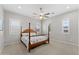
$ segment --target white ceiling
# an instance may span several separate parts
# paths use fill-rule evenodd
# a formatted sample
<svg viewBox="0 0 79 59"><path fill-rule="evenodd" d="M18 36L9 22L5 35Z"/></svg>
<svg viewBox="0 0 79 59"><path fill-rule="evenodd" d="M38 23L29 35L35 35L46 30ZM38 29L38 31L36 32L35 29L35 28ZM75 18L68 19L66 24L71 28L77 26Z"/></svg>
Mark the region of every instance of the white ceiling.
<svg viewBox="0 0 79 59"><path fill-rule="evenodd" d="M53 16L57 15L70 11L78 9L79 5L79 4L20 4L22 5L18 4L5 4L3 5L2 5L4 9L12 12L18 13L25 16L31 16L29 17L33 16L34 11L35 12L39 13L39 8L44 8L42 9L46 12L51 12L49 13L53 12L56 13L51 16ZM23 8L18 8L18 6L21 6ZM69 7L71 8L68 8Z"/></svg>

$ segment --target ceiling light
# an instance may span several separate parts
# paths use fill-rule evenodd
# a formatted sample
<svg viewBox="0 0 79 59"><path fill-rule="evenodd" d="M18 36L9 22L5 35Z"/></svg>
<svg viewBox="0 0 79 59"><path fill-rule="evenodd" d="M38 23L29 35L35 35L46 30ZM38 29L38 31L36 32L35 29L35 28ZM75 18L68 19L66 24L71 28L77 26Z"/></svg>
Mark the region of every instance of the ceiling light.
<svg viewBox="0 0 79 59"><path fill-rule="evenodd" d="M71 7L67 6L66 8L69 9Z"/></svg>
<svg viewBox="0 0 79 59"><path fill-rule="evenodd" d="M19 6L17 7L20 9L23 7Z"/></svg>
<svg viewBox="0 0 79 59"><path fill-rule="evenodd" d="M44 19L44 17L42 16L40 16L40 20Z"/></svg>
<svg viewBox="0 0 79 59"><path fill-rule="evenodd" d="M40 16L40 20L41 19L44 17Z"/></svg>

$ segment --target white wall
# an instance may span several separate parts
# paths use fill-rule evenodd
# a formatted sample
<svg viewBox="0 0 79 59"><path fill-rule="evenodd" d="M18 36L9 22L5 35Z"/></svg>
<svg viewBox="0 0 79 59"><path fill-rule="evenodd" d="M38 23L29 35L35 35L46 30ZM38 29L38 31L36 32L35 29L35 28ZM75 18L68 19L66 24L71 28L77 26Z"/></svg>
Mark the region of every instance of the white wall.
<svg viewBox="0 0 79 59"><path fill-rule="evenodd" d="M25 18L25 17L11 12L5 11L4 12L4 35L5 39L4 42L5 44L4 45L6 46L10 44L12 44L16 42L18 42L19 38L20 28L21 24L21 20L24 20ZM13 22L13 23L12 24L12 22ZM16 22L16 23L15 24L15 22Z"/></svg>
<svg viewBox="0 0 79 59"><path fill-rule="evenodd" d="M63 42L67 44L78 45L78 10L73 11L69 12L56 16L51 18L52 19L44 22L44 26L46 27L48 22L51 22L51 34L50 34L52 38L53 41L52 40L52 44L55 39L55 41ZM65 18L66 19L69 18L70 22L70 32L68 34L64 34L62 30L62 22ZM44 29L46 29L45 27Z"/></svg>
<svg viewBox="0 0 79 59"><path fill-rule="evenodd" d="M52 20L50 19L45 19L47 20L43 20L43 27L42 25L43 31L42 29L43 33L47 34L48 33L48 29L49 23L51 28L51 26Z"/></svg>
<svg viewBox="0 0 79 59"><path fill-rule="evenodd" d="M5 36L4 34L5 38L5 46L10 45L8 44L12 44L18 42L19 39L20 41L20 35L21 25L23 29L28 28L28 24L30 21L31 25L31 28L35 29L36 24L39 23L40 25L40 21L33 19L30 18L26 16L24 16L14 13L7 11L5 11L5 13L4 17L5 17L4 23L5 27L4 25L5 31L4 29Z"/></svg>
<svg viewBox="0 0 79 59"><path fill-rule="evenodd" d="M79 9L78 11L78 46L79 44Z"/></svg>
<svg viewBox="0 0 79 59"><path fill-rule="evenodd" d="M37 25L41 28L40 25L41 27L41 23L40 20L31 18L27 18L21 21L22 24L20 25L24 28L23 29L29 28L28 25L29 27L29 22L32 23L30 24L32 29L36 31L36 27ZM40 31L38 32L41 32L41 30L40 28Z"/></svg>
<svg viewBox="0 0 79 59"><path fill-rule="evenodd" d="M0 54L4 46L3 43L4 45L3 33L3 31L0 31ZM0 20L3 21L3 10L1 6L0 7ZM0 27L1 27L1 26L0 25Z"/></svg>

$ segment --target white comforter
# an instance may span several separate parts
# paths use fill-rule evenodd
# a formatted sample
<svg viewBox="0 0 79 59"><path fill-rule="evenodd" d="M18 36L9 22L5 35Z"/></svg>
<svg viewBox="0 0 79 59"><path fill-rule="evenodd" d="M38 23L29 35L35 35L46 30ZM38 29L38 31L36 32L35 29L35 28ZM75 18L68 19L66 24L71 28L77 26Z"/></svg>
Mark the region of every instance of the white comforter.
<svg viewBox="0 0 79 59"><path fill-rule="evenodd" d="M46 40L47 40L48 36L33 36L32 38L31 36L30 43L33 44L39 42ZM27 36L22 36L22 40L27 47L28 50L29 37Z"/></svg>

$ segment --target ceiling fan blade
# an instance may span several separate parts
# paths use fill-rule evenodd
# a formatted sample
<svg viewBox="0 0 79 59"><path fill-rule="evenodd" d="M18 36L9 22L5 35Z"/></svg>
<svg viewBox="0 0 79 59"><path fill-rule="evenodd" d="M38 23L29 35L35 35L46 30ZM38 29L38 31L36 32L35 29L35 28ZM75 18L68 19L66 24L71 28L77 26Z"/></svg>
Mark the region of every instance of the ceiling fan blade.
<svg viewBox="0 0 79 59"><path fill-rule="evenodd" d="M43 15L50 15L50 13L46 13Z"/></svg>
<svg viewBox="0 0 79 59"><path fill-rule="evenodd" d="M52 13L47 13L43 15L46 15L55 14L53 11Z"/></svg>
<svg viewBox="0 0 79 59"><path fill-rule="evenodd" d="M49 18L49 16L44 16L45 18Z"/></svg>

